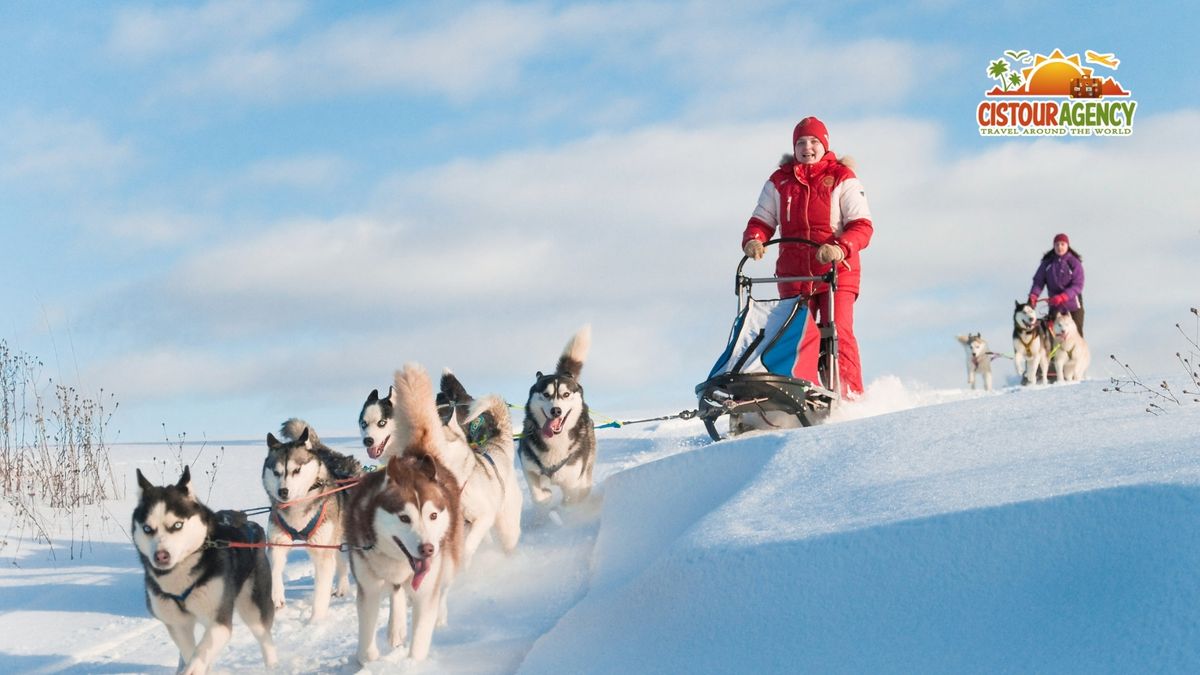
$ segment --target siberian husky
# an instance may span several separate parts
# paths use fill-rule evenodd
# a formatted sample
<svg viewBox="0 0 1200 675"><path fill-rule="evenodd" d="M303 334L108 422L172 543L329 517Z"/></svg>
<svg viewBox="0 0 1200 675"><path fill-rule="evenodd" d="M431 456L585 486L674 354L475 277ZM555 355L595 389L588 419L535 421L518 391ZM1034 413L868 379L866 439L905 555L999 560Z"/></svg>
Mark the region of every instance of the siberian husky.
<svg viewBox="0 0 1200 675"><path fill-rule="evenodd" d="M1049 365L1049 337L1033 306L1026 302L1017 301L1014 308L1013 323L1013 338L1014 362L1017 373L1022 379L1022 385L1041 383L1046 384Z"/></svg>
<svg viewBox="0 0 1200 675"><path fill-rule="evenodd" d="M1077 381L1082 380L1090 363L1090 349L1085 339L1079 333L1072 317L1069 313L1057 313L1051 325L1051 331L1054 339L1053 360L1059 381Z"/></svg>
<svg viewBox="0 0 1200 675"><path fill-rule="evenodd" d="M964 347L966 351L966 356L968 383L971 389L975 389L977 375L982 377L985 390L992 391L991 353L986 342L979 333L973 333L966 335L960 335L956 338Z"/></svg>
<svg viewBox="0 0 1200 675"><path fill-rule="evenodd" d="M592 487L596 448L595 434L579 376L590 346L591 334L590 326L585 326L570 339L560 357L554 372L549 374L537 373L526 404L523 431L519 446L519 455L533 501L544 512L552 495L551 487L557 485L562 491L564 504L577 503L586 498Z"/></svg>
<svg viewBox="0 0 1200 675"><path fill-rule="evenodd" d="M464 544L465 567L489 531L494 531L505 552L511 552L518 543L523 496L516 479L511 423L506 404L500 397L492 395L474 400L451 371L446 370L441 379L440 392L429 402L438 401L444 441L437 459L448 468L462 488L461 503L463 516L468 526ZM360 430L369 456L386 459L400 453L411 433L397 416L397 389L402 381L411 388L409 379L428 376L409 371L417 366L408 366L397 374L397 383L385 398L380 398L376 389L370 393L360 413Z"/></svg>
<svg viewBox="0 0 1200 675"><path fill-rule="evenodd" d="M446 593L463 559L463 518L461 513L459 484L450 470L437 459L445 452L446 439L435 406L431 383L423 370L408 365L397 377L395 411L406 438L393 446L402 451L389 455L385 471L370 472L352 492L348 505L346 531L355 578L358 585L357 604L359 625L358 660L363 665L379 657L375 633L380 604L385 591L391 596L388 636L390 646L397 649L404 643L407 631L406 610L409 599L413 605L413 624L409 655L414 660L424 659L429 652L434 626L446 624Z"/></svg>
<svg viewBox="0 0 1200 675"><path fill-rule="evenodd" d="M344 597L350 590L348 560L335 549L319 547L336 546L342 544L344 492L317 496L335 488L338 480L352 477L361 473L361 465L356 460L326 447L304 421L293 418L283 423L280 430L283 441L268 433L267 438L268 451L262 470L262 483L272 506L267 531L271 550L272 600L277 609L285 605L283 574L291 543L302 542L318 546L306 548L314 566L314 585L310 621L321 621L327 613L331 594ZM334 587L335 568L338 583Z"/></svg>
<svg viewBox="0 0 1200 675"><path fill-rule="evenodd" d="M271 631L275 612L271 600L271 575L263 548L230 548L214 542L264 543L263 529L236 511L214 512L197 500L192 489L189 468L185 467L176 485L154 486L137 470L139 501L132 515L131 534L143 566L146 598L149 611L164 624L180 652L180 666L186 674L206 673L231 637L233 612L237 613L259 642L265 666L272 669L278 662ZM195 628L198 622L205 629L200 644L196 645Z"/></svg>
<svg viewBox="0 0 1200 675"><path fill-rule="evenodd" d="M387 397L381 398L377 389L373 389L362 406L359 418L360 432L362 436L362 442L369 457L374 460L379 459L392 443L392 434L394 430L394 407L392 399L394 393L390 388Z"/></svg>
<svg viewBox="0 0 1200 675"><path fill-rule="evenodd" d="M443 371L436 400L443 425L457 424L472 452L469 461L462 451L460 435L448 434L445 454L440 459L448 466L462 486L462 508L468 528L464 544L465 558L468 562L489 530L494 532L505 553L511 553L517 545L521 532L520 522L523 505L523 494L517 481L515 452L511 419L506 401L493 394L476 400L472 397L449 369Z"/></svg>

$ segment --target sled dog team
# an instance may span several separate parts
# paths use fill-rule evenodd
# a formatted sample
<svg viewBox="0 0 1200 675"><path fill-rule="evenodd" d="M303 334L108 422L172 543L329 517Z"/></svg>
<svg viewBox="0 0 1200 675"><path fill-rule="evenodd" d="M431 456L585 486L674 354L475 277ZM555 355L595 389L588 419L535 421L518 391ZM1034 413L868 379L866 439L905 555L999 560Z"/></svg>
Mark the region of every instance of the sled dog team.
<svg viewBox="0 0 1200 675"><path fill-rule="evenodd" d="M1044 319L1039 318L1032 303L1016 301L1014 306L1012 340L1014 365L1023 385L1048 383L1049 365L1053 364L1059 381L1078 381L1083 378L1090 363L1090 352L1087 342L1079 332L1071 314L1066 312L1052 313ZM997 354L990 351L986 342L979 333L956 336L965 349L969 387L975 388L977 377L982 378L985 390L992 391L991 359Z"/></svg>
<svg viewBox="0 0 1200 675"><path fill-rule="evenodd" d="M595 436L579 378L591 342L587 325L570 339L552 374L537 373L526 403L523 434L515 451L508 406L500 396L471 397L451 371L444 371L437 393L425 369L410 362L397 371L387 397L373 390L362 405L359 421L365 452L381 469L367 472L359 461L330 449L304 421L292 418L282 424L279 438L269 432L261 480L271 506L266 530L239 511L213 511L197 499L188 466L174 485L154 486L138 469L139 498L130 527L143 569L148 610L165 625L180 654L180 668L187 674L207 672L230 637L235 610L259 642L266 667L278 664L271 631L275 611L286 604L282 574L290 547L306 547L314 567L311 621L326 617L331 597L349 594L351 570L357 586L358 660L363 665L379 657L376 628L384 595L390 599L386 642L392 650L408 644L408 655L416 661L427 657L435 628L448 624L447 598L455 576L468 566L478 546L490 532L507 554L519 544L523 498L514 463L519 460L538 515L548 512L556 486L564 504L578 503L590 494L596 450ZM412 604L411 636L406 612ZM204 628L197 645L196 624Z"/></svg>

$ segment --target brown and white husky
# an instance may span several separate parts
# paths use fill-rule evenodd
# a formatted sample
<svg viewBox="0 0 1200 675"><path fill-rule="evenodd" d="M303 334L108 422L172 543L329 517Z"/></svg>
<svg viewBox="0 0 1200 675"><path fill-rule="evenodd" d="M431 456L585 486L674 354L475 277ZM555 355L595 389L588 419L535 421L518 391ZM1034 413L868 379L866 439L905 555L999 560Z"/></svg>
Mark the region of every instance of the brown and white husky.
<svg viewBox="0 0 1200 675"><path fill-rule="evenodd" d="M346 537L351 549L351 563L358 586L357 603L359 625L358 662L365 664L379 657L375 634L381 600L386 592L391 597L388 636L390 646L398 649L405 641L407 632L406 609L409 601L413 607L413 622L409 656L416 661L427 657L435 625L446 624L446 593L463 560L463 526L459 483L440 460L446 441L435 404L434 393L426 371L412 363L396 373L395 406L400 454L388 457L386 470L369 473L352 492L347 506Z"/></svg>

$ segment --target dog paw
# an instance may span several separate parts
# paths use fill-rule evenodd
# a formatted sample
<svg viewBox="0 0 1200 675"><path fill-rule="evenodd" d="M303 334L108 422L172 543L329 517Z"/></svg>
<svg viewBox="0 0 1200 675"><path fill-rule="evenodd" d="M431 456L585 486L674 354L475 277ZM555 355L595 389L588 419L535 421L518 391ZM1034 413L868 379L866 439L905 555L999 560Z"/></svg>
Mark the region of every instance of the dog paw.
<svg viewBox="0 0 1200 675"><path fill-rule="evenodd" d="M406 636L401 632L397 632L393 634L389 634L389 646L393 649L398 649L404 646Z"/></svg>
<svg viewBox="0 0 1200 675"><path fill-rule="evenodd" d="M371 662L377 660L379 657L379 650L373 645L364 650L360 649L357 653L356 658L361 665L365 666Z"/></svg>
<svg viewBox="0 0 1200 675"><path fill-rule="evenodd" d="M332 593L334 597L344 597L350 594L350 584L347 582L336 585Z"/></svg>

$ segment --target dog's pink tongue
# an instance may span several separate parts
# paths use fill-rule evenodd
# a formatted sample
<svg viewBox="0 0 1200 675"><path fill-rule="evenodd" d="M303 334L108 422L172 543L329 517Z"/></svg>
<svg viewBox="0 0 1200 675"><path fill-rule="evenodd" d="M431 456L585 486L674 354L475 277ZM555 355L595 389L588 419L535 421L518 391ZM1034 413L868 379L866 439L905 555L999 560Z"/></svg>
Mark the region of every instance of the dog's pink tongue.
<svg viewBox="0 0 1200 675"><path fill-rule="evenodd" d="M561 433L565 420L562 416L557 418L552 418L547 420L543 427L542 432L544 437L549 438L560 433Z"/></svg>
<svg viewBox="0 0 1200 675"><path fill-rule="evenodd" d="M412 581L412 587L414 591L417 591L424 577L429 570L429 558L411 558L410 560L414 573Z"/></svg>
<svg viewBox="0 0 1200 675"><path fill-rule="evenodd" d="M367 453L371 459L378 459L381 455L387 443L390 439L390 434L380 442L372 446L367 448Z"/></svg>

